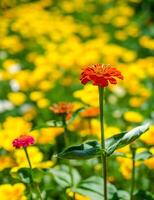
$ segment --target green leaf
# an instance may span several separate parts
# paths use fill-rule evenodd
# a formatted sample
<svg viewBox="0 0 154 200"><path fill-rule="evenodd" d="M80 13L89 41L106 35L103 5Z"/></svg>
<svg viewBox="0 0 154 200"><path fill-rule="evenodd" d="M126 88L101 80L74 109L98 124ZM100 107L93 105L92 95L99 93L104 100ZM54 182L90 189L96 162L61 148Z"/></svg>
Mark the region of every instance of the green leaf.
<svg viewBox="0 0 154 200"><path fill-rule="evenodd" d="M148 159L154 156L153 155L153 154L147 150L144 151L135 155L135 160L138 161L143 161Z"/></svg>
<svg viewBox="0 0 154 200"><path fill-rule="evenodd" d="M102 190L103 186L103 179L101 177L97 176L93 176L85 180L81 181L81 183L79 184L77 188L73 189L73 192L76 192L82 195L84 195L91 198L91 200L98 200L103 199L103 188ZM117 190L113 185L109 183L107 186L108 188L108 198L110 199L112 198L116 195L117 191Z"/></svg>
<svg viewBox="0 0 154 200"><path fill-rule="evenodd" d="M111 155L114 157L118 157L131 158L130 156L126 156L128 155L122 152L115 152Z"/></svg>
<svg viewBox="0 0 154 200"><path fill-rule="evenodd" d="M48 171L51 175L52 173L53 179L54 177L55 182L63 188L69 187L71 184L71 179L70 175L66 172L62 171L58 169L51 169Z"/></svg>
<svg viewBox="0 0 154 200"><path fill-rule="evenodd" d="M32 182L31 176L31 172L30 168L21 168L16 172L11 172L12 177L16 179L18 179L22 182L28 184L33 182L34 181L35 183L39 183L41 182L43 177L45 173L43 170L39 169L36 168L32 169L32 174L33 180Z"/></svg>
<svg viewBox="0 0 154 200"><path fill-rule="evenodd" d="M71 174L72 172L73 180L73 186L76 187L76 185L80 182L81 178L80 174L79 173L75 168L71 168L71 169L70 171L70 167L65 165L62 165L58 167L57 168L48 170L47 173L52 174L53 177L57 184L59 184L62 188L66 188L72 186L72 181L70 172Z"/></svg>
<svg viewBox="0 0 154 200"><path fill-rule="evenodd" d="M96 141L89 141L87 142L86 142L82 144L75 146L70 147L66 149L62 152L57 155L59 158L66 159L71 159L82 160L89 159L100 156L101 155L103 151L101 149L100 144Z"/></svg>
<svg viewBox="0 0 154 200"><path fill-rule="evenodd" d="M35 168L31 171L34 171L32 172L33 180L35 183L40 183L42 180L45 174L46 173L42 170L37 168Z"/></svg>
<svg viewBox="0 0 154 200"><path fill-rule="evenodd" d="M29 168L21 168L16 172L11 172L12 177L19 180L24 183L28 184L32 183L31 176L31 172Z"/></svg>
<svg viewBox="0 0 154 200"><path fill-rule="evenodd" d="M139 126L135 128L130 131L121 133L113 136L105 140L107 141L105 141L106 151L107 155L110 156L115 150L123 147L129 144L135 140L139 137L145 132L149 129L149 124L144 124L146 125Z"/></svg>
<svg viewBox="0 0 154 200"><path fill-rule="evenodd" d="M138 191L137 192L134 196L134 199L137 200L142 200L140 199L145 200L154 200L154 195L151 193L147 191L142 190L140 190Z"/></svg>
<svg viewBox="0 0 154 200"><path fill-rule="evenodd" d="M130 200L130 196L128 192L122 190L118 190L118 200Z"/></svg>

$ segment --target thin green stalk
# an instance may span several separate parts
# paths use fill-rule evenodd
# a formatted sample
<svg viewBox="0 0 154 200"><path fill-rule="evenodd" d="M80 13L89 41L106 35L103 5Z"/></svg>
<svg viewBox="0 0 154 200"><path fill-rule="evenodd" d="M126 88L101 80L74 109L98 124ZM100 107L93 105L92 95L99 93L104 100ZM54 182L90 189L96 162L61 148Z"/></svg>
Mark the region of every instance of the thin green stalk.
<svg viewBox="0 0 154 200"><path fill-rule="evenodd" d="M133 196L135 185L135 159L136 149L132 149L132 172L131 185L130 198L130 200L133 200L134 199Z"/></svg>
<svg viewBox="0 0 154 200"><path fill-rule="evenodd" d="M100 118L101 134L101 145L102 149L106 150L105 149L105 144L104 129L104 110L103 101L104 89L102 87L98 87L99 91L99 98L100 114ZM103 154L102 157L102 172L104 180L103 185L104 196L104 200L107 200L107 158L106 154Z"/></svg>
<svg viewBox="0 0 154 200"><path fill-rule="evenodd" d="M28 153L26 146L24 149L28 163L31 171L32 173L32 167Z"/></svg>
<svg viewBox="0 0 154 200"><path fill-rule="evenodd" d="M64 132L65 146L67 147L69 144L69 142L67 132L68 132L66 120L66 115L63 115L62 118L63 122ZM73 181L74 183L73 178L73 171L70 161L68 163L69 168L69 172L71 179L72 189L73 187ZM73 200L75 200L75 196L73 192Z"/></svg>
<svg viewBox="0 0 154 200"><path fill-rule="evenodd" d="M76 193L74 191L73 196L73 200L77 199L76 198L75 195L76 197Z"/></svg>
<svg viewBox="0 0 154 200"><path fill-rule="evenodd" d="M27 147L23 148L25 152L28 163L29 164L31 177L29 178L31 178L32 186L33 188L33 184L35 186L36 190L37 193L40 199L41 200L43 200L43 198L42 198L40 190L38 184L35 184L33 179L33 175L31 162L28 154L27 148L25 148Z"/></svg>

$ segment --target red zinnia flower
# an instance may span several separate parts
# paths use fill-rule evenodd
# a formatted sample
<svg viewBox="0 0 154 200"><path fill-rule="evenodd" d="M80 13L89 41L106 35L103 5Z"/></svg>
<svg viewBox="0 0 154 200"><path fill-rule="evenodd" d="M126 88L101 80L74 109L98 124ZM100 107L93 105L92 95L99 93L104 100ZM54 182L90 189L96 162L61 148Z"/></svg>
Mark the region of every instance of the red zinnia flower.
<svg viewBox="0 0 154 200"><path fill-rule="evenodd" d="M23 148L28 146L32 144L34 144L35 141L33 137L28 135L21 135L21 136L15 139L14 139L12 143L15 148L19 148L23 147Z"/></svg>
<svg viewBox="0 0 154 200"><path fill-rule="evenodd" d="M61 102L57 104L52 104L54 105L50 107L50 110L54 113L60 115L66 115L68 120L71 115L73 110L73 106L72 103Z"/></svg>
<svg viewBox="0 0 154 200"><path fill-rule="evenodd" d="M96 65L91 65L86 67L82 72L80 78L82 84L86 84L87 82L92 81L93 85L96 85L102 87L107 87L110 81L111 84L116 84L117 82L115 78L115 77L123 80L123 76L120 71L119 71L115 68L109 65L101 64L94 64Z"/></svg>

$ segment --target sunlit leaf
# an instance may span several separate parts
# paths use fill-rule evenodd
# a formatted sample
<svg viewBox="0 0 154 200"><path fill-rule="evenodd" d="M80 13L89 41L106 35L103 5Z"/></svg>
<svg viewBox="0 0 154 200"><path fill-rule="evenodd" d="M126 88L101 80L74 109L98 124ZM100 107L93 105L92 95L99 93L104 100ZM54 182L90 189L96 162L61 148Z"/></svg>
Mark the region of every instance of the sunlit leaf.
<svg viewBox="0 0 154 200"><path fill-rule="evenodd" d="M81 160L88 159L100 156L102 153L100 145L97 141L89 141L87 142L86 142L82 144L75 146L70 147L66 149L62 152L57 155L59 158L66 159L72 159Z"/></svg>
<svg viewBox="0 0 154 200"><path fill-rule="evenodd" d="M144 124L146 125L139 126L135 128L130 131L121 133L113 136L105 140L107 141L105 141L106 151L108 156L112 154L115 150L123 147L129 144L134 141L139 137L145 132L149 129L149 124Z"/></svg>
<svg viewBox="0 0 154 200"><path fill-rule="evenodd" d="M91 177L80 182L80 183L77 188L76 187L73 191L78 193L82 195L88 196L89 197L93 200L98 200L103 199L103 179L101 177L97 176L93 176ZM113 197L117 197L117 189L112 184L108 183L107 188L108 186L108 199L112 199Z"/></svg>

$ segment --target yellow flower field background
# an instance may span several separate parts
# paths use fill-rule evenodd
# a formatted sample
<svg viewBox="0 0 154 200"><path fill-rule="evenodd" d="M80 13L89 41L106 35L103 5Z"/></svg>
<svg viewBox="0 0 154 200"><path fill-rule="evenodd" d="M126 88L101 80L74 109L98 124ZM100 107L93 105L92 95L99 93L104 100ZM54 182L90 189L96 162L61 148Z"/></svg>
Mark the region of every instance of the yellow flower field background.
<svg viewBox="0 0 154 200"><path fill-rule="evenodd" d="M111 86L105 90L105 136L108 137L147 122L151 123L150 129L140 138L141 145L136 152L141 152L146 149L154 155L154 40L154 2L150 0L60 0L1 0L0 5L0 107L0 200L24 200L29 199L26 190L27 185L16 179L13 174L22 167L29 167L22 148L16 151L12 145L12 141L22 134L30 134L35 138L36 144L28 148L33 168L43 169L58 169L67 164L63 161L57 161L55 154L63 149L64 145L62 140L63 128L59 127L43 126L47 121L58 120L49 109L52 104L60 102L72 102L74 111L85 106L98 107L98 89L90 84L82 86L79 79L81 69L85 66L96 63L106 63L118 68L124 76L124 81L119 81L119 85ZM88 139L100 139L100 128L98 116L89 118L83 116L82 111L68 127L69 131L70 145L77 144ZM154 191L153 183L154 179L154 156L145 160L136 162L136 191L140 191L135 200L140 200L144 194L146 200L152 200ZM123 157L113 157L108 164L108 181L113 184L119 189L129 191L129 185L131 177L131 159ZM45 200L66 200L64 189L50 177L42 179L41 187L47 190L43 193ZM86 178L93 174L101 175L101 168L98 159L84 161L72 161L73 167L78 170L82 178ZM91 195L76 193L76 200L91 200ZM129 145L119 150L120 153L124 153L131 157ZM66 194L72 198L72 191L67 187ZM120 200L127 200L126 196Z"/></svg>

